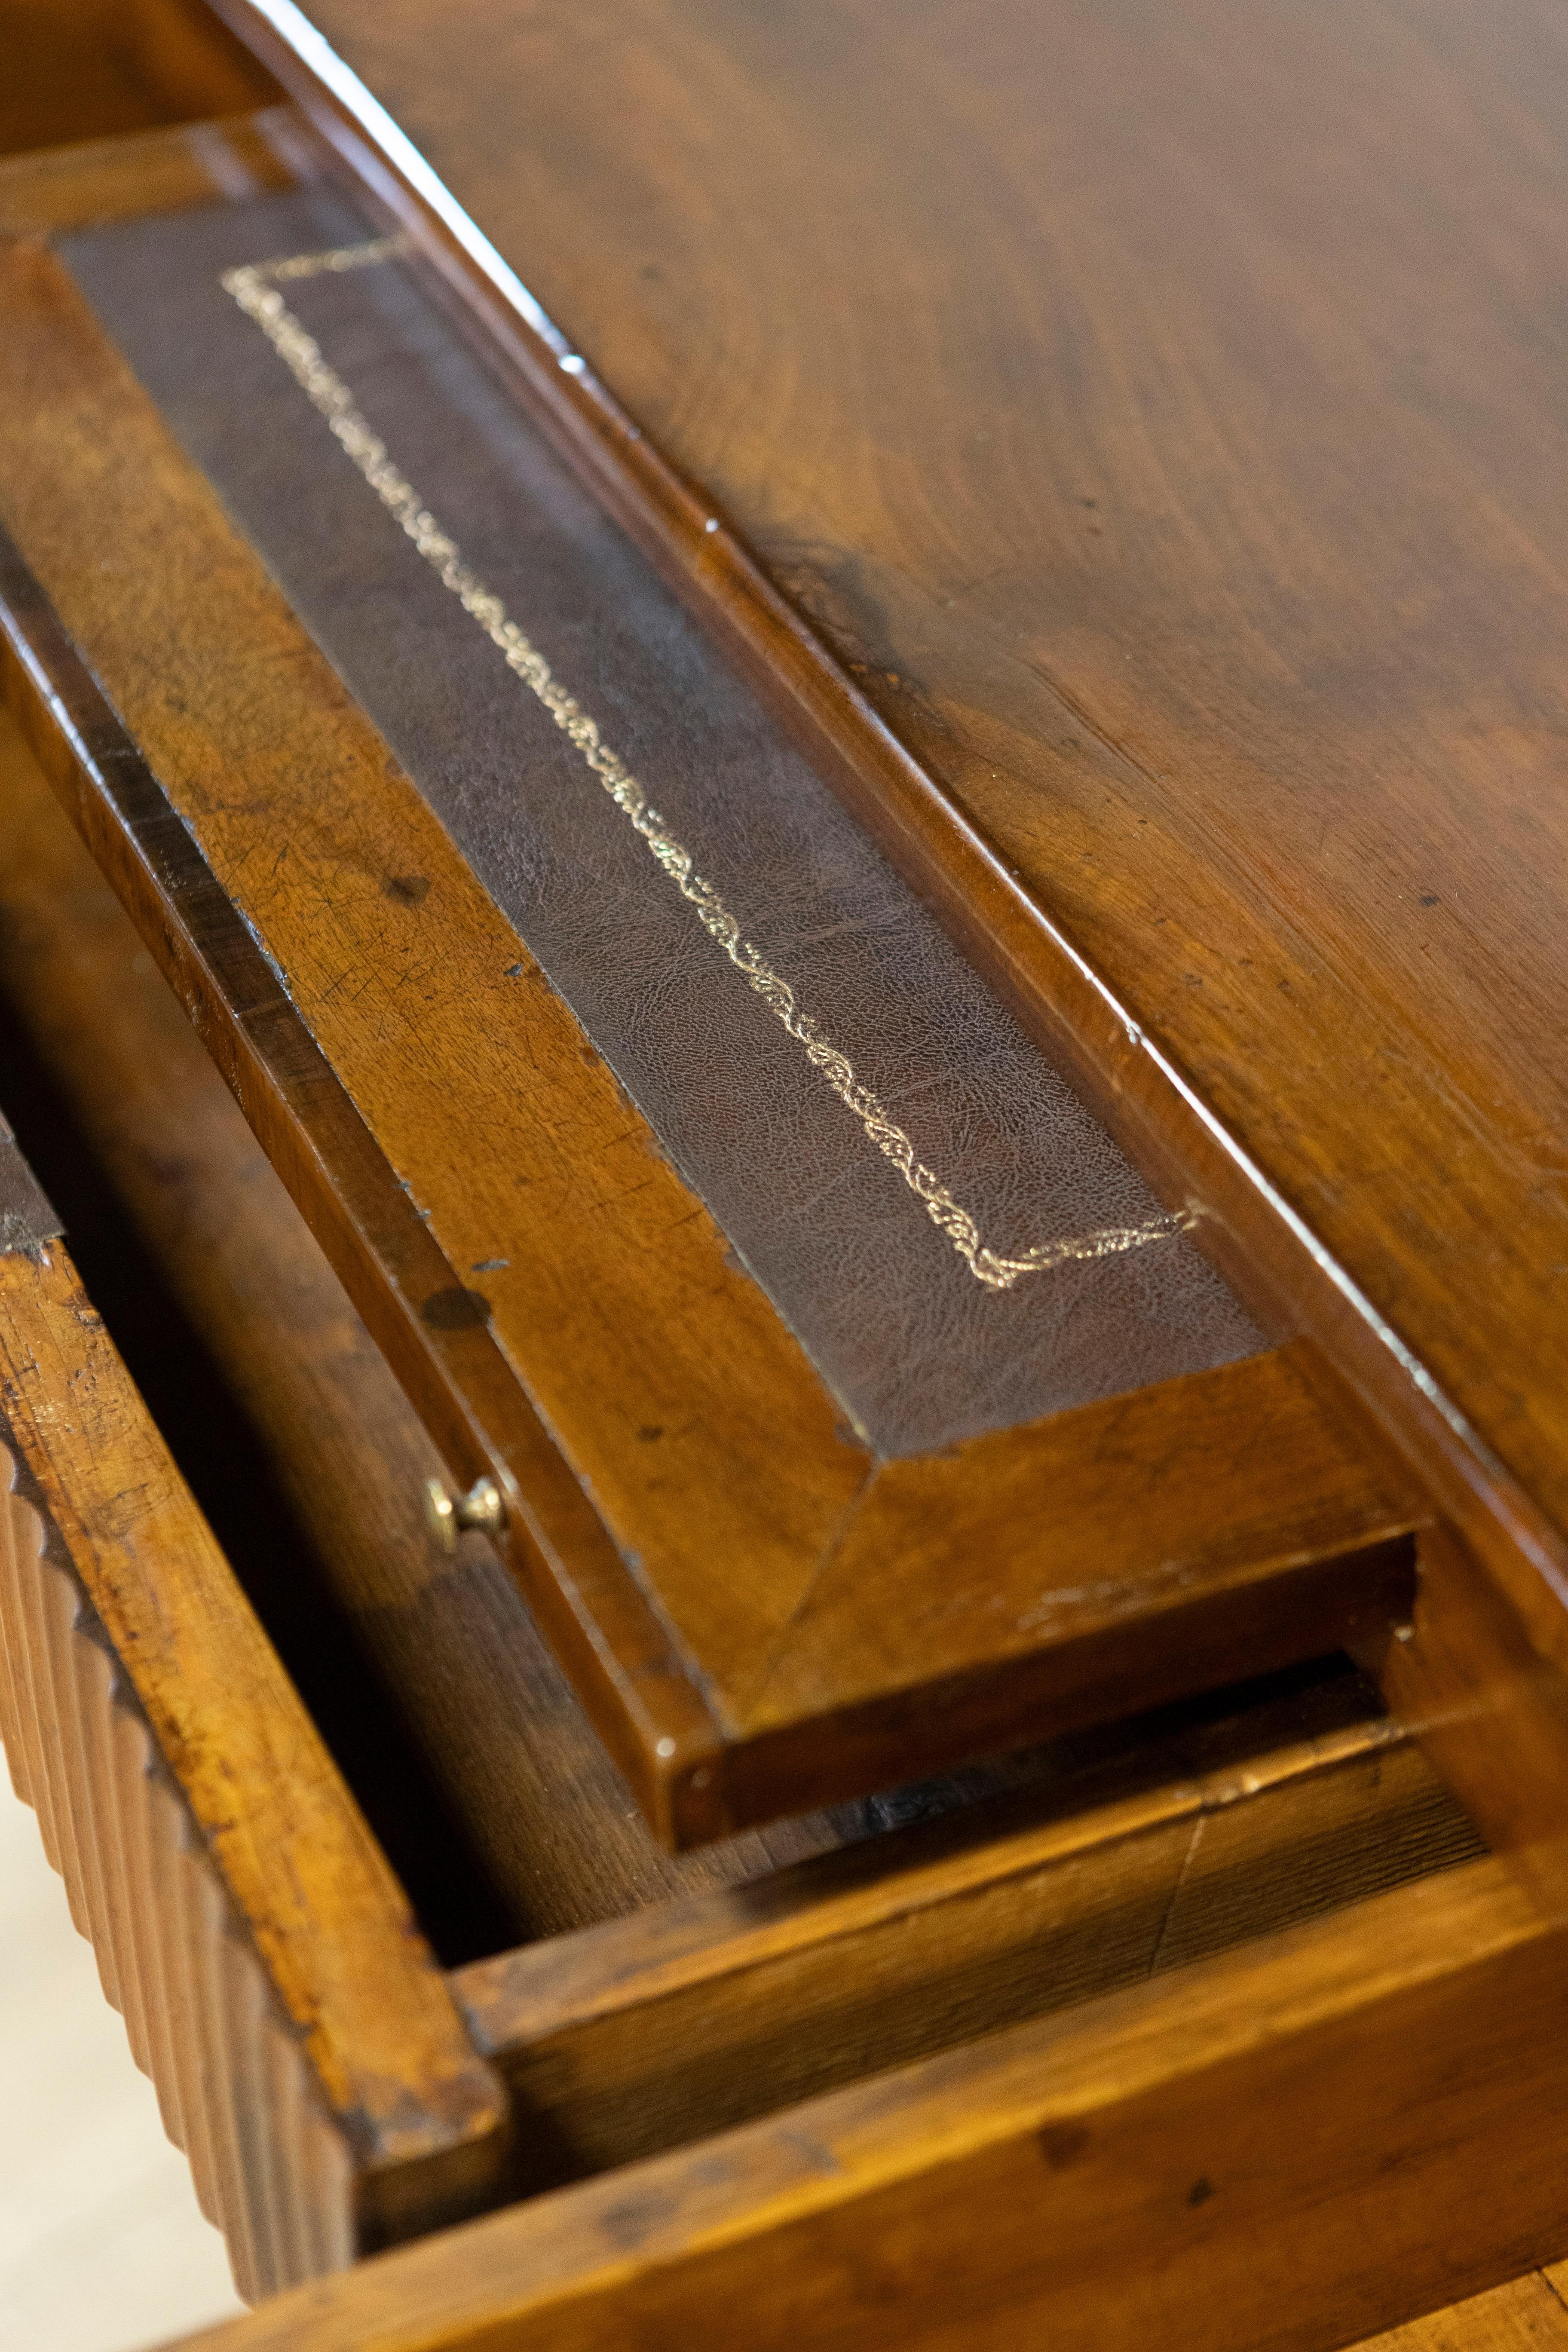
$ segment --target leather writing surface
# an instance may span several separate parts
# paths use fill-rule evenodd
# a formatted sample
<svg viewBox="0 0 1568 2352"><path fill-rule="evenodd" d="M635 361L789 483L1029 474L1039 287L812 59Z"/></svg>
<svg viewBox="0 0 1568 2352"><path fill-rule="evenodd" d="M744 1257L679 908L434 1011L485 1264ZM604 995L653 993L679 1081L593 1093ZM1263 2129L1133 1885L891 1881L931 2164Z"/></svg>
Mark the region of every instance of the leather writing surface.
<svg viewBox="0 0 1568 2352"><path fill-rule="evenodd" d="M168 417L475 869L804 1345L858 1429L884 1454L912 1454L1234 1359L1262 1345L1249 1320L1142 1181L662 588L435 315L396 255L279 275L270 340L222 281L245 264L363 248L371 232L340 201L308 194L127 225L69 240L68 262ZM419 545L418 518L532 646L660 815L662 832L613 795L570 731ZM389 505L307 385L338 385L414 502ZM419 875L387 875L386 890L424 908L437 955L442 911ZM979 1274L1061 1243L1087 1254L989 1282ZM739 927L728 948L714 908Z"/></svg>

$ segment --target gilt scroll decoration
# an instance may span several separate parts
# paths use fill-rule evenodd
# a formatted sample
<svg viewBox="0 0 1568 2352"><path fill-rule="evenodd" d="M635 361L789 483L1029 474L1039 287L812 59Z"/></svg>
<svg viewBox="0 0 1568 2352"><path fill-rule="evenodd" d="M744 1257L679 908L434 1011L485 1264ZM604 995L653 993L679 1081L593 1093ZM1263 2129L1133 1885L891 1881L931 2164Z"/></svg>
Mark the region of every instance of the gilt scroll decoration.
<svg viewBox="0 0 1568 2352"><path fill-rule="evenodd" d="M1119 1255L1173 1238L1196 1222L1190 1210L1042 1243L1011 1256L984 1244L976 1220L917 1154L912 1139L798 1001L795 989L741 932L740 925L587 712L552 673L550 664L470 566L395 463L344 383L277 289L290 281L370 267L396 258L406 247L399 236L232 268L222 273L222 287L265 336L365 480L447 588L499 649L518 678L551 715L725 957L802 1049L807 1060L894 1168L976 1280L994 1295L1009 1291L1022 1277L1068 1264Z"/></svg>

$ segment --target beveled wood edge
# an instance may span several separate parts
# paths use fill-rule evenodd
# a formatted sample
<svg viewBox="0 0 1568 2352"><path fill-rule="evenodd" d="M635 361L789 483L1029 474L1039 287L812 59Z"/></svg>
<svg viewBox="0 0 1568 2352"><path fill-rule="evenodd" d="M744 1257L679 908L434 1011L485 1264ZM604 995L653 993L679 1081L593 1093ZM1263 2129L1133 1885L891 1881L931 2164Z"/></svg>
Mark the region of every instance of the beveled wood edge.
<svg viewBox="0 0 1568 2352"><path fill-rule="evenodd" d="M1223 1687L1250 1673L1266 1674L1352 1645L1372 1651L1409 1616L1415 1580L1415 1548L1403 1529L1388 1538L1296 1561L1270 1559L1266 1577L1194 1596L1174 1610L1153 1609L1097 1631L1068 1647L1026 1654L1000 1667L932 1677L918 1688L843 1706L832 1719L836 1752L828 1756L805 1714L776 1729L763 1729L729 1751L726 1795L729 1821L739 1830L770 1818L769 1790L784 1771L798 1797L815 1811L889 1781L879 1759L908 1751L911 1731L918 1729L925 1768L936 1772L1019 1747L1026 1726L1048 1724L1052 1736L1075 1732Z"/></svg>
<svg viewBox="0 0 1568 2352"><path fill-rule="evenodd" d="M878 1722L916 1706L952 1715L945 1728L928 1719L922 1735L927 1760L1000 1735L963 1728L964 1711L999 1706L1011 1685L1021 1706L1104 1704L1115 1682L1125 1680L1124 1713L1342 1646L1355 1627L1391 1626L1409 1619L1410 1537L1429 1515L1405 1476L1368 1454L1310 1375L1311 1343L1301 1342L1127 1392L1017 1428L985 1433L939 1454L882 1463L864 1486L776 1653L752 1679L739 1720L749 1748L807 1735L814 1680L866 1618L879 1623L899 1605L889 1576L913 1577L919 1610L936 1615L902 1634L898 1671L882 1656L853 1684L845 1676L834 1720L874 1738ZM1018 1621L1049 1606L1058 1621L1050 1643L1020 1640ZM976 1589L967 1647L949 1641L964 1579ZM1244 1639L1226 1624L1266 1614ZM1184 1689L1166 1688L1179 1650ZM1149 1643L1141 1666L1118 1654ZM1232 1643L1228 1664L1208 1651Z"/></svg>
<svg viewBox="0 0 1568 2352"><path fill-rule="evenodd" d="M0 684L34 754L95 858L106 873L462 1489L493 1476L507 1502L502 1548L658 1835L683 1844L721 1832L719 1728L575 1478L554 1448L491 1333L484 1327L436 1328L421 1318L420 1302L462 1286L268 961L68 638L14 542L0 530Z"/></svg>
<svg viewBox="0 0 1568 2352"><path fill-rule="evenodd" d="M491 2198L505 2158L509 2108L503 2085L474 2048L403 1893L220 1551L62 1246L53 1244L38 1259L0 1255L0 1408L53 1537L101 1625L161 1757L310 2063L326 2105L355 2158L354 2202L362 2243L385 2244L427 2216L473 2211Z"/></svg>
<svg viewBox="0 0 1568 2352"><path fill-rule="evenodd" d="M50 236L119 218L138 216L154 209L174 211L235 198L237 182L248 183L256 194L290 187L310 173L319 148L294 108L282 104L232 117L124 133L67 146L0 157L0 236Z"/></svg>
<svg viewBox="0 0 1568 2352"><path fill-rule="evenodd" d="M122 2016L134 2061L153 2084L166 2135L188 2158L202 2212L224 2233L238 2291L248 2303L352 2263L355 2239L353 2155L195 1822L111 1645L56 1534L28 1500L4 1492L16 1465L0 1447L0 1726L15 1790L35 1810L47 1860L64 1880L74 1925L93 1946L104 1996Z"/></svg>
<svg viewBox="0 0 1568 2352"><path fill-rule="evenodd" d="M1565 2133L1559 2045L1568 2004L1562 1944L1501 1863L1461 1865L1321 1921L839 2092L400 2251L238 2321L183 2339L190 2352L597 2352L608 2342L708 2341L719 2314L739 2313L754 2352L801 2346L919 2348L1040 2340L1074 2352L1320 2352L1557 2258L1568 2240L1557 2184ZM1290 2294L1259 2248L1289 2247ZM1464 2203L1464 2228L1434 2232L1430 2216Z"/></svg>
<svg viewBox="0 0 1568 2352"><path fill-rule="evenodd" d="M1377 1716L1237 1762L1125 1790L1126 1763L1071 1782L1042 1813L1039 1791L1011 1792L956 1818L918 1824L795 1864L760 1881L672 1898L649 1908L473 1962L450 1971L447 1980L480 2048L504 2064L508 2053L561 2032L772 1966L868 1931L897 1929L929 1912L1055 1865L1095 1856L1161 1830L1285 1791L1416 1744L1405 1727L1388 1717Z"/></svg>
<svg viewBox="0 0 1568 2352"><path fill-rule="evenodd" d="M1201 1244L1276 1338L1305 1327L1318 1340L1345 1384L1468 1538L1545 1653L1568 1665L1568 1542L1190 1082L1175 1058L1145 1032L1106 980L1036 902L991 843L899 740L805 619L779 591L713 502L654 446L480 232L389 116L291 0L207 0L296 100L359 195L411 239L466 323L574 470L650 559L1032 1034L1057 1058L1164 1198L1197 1214Z"/></svg>

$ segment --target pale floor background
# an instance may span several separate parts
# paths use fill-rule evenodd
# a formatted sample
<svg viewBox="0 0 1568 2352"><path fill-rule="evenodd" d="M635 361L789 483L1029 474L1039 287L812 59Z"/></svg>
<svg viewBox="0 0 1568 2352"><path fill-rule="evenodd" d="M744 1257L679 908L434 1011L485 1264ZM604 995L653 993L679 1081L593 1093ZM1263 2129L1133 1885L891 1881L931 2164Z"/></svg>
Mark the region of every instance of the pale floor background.
<svg viewBox="0 0 1568 2352"><path fill-rule="evenodd" d="M221 2238L200 2215L184 2158L164 2138L153 2091L131 2057L121 2019L104 2000L90 1948L71 1925L64 1887L46 1861L32 1811L16 1800L0 1758L0 2345L7 2352L132 2352L239 2312Z"/></svg>

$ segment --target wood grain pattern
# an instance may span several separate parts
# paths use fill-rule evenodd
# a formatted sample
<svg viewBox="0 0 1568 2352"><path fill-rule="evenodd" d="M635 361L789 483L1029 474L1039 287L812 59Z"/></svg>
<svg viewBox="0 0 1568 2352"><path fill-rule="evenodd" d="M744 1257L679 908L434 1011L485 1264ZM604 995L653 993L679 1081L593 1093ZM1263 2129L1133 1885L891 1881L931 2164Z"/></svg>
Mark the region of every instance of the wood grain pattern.
<svg viewBox="0 0 1568 2352"><path fill-rule="evenodd" d="M1565 2230L1555 2175L1561 2154L1564 1983L1560 1943L1500 1864L1484 1860L1337 1916L885 2077L409 2248L187 2343L206 2352L342 2352L374 2342L379 2352L527 2352L629 2341L670 2351L734 2309L754 2346L998 2347L1046 2338L1067 2352L1131 2352L1157 2340L1175 2352L1321 2352L1551 2258ZM1462 2199L1464 2232L1432 2228Z"/></svg>
<svg viewBox="0 0 1568 2352"><path fill-rule="evenodd" d="M1048 1786L729 1890L694 1896L456 1971L449 1981L479 2043L502 2067L539 2137L522 2158L527 2179L551 2185L683 2144L819 2092L1096 1996L1475 1855L1477 1834L1411 1742L1379 1717L1278 1747L1266 1717L1148 1739L1142 1751Z"/></svg>
<svg viewBox="0 0 1568 2352"><path fill-rule="evenodd" d="M265 0L223 0L321 123L464 284L565 448L751 666L889 847L1167 1187L1196 1189L1230 1276L1300 1314L1415 1460L1549 1652L1568 1657L1568 1412L1553 1275L1568 1256L1562 1169L1560 662L1565 602L1558 405L1561 353L1531 323L1561 315L1568 57L1547 0L1342 0L1307 17L1284 5L1069 6L1041 38L1035 12L641 0L630 9L476 7L432 58L418 1L315 0L310 15L563 330L555 341L507 302L268 24Z"/></svg>
<svg viewBox="0 0 1568 2352"><path fill-rule="evenodd" d="M997 1744L1006 1734L984 1668L1009 1659L1008 1710L1021 1703L1055 1729L1117 1716L1356 1641L1363 1625L1381 1639L1409 1613L1411 1560L1404 1538L1422 1516L1419 1504L1374 1468L1307 1372L1309 1350L1298 1346L963 1444L940 1456L879 1465L777 1643L744 1694L750 1743L731 1769L737 1813L761 1804L783 1757L811 1742L825 1691L835 1696L835 1753L805 1752L789 1769L797 1790L831 1795L857 1768L864 1779L893 1725L915 1721L927 1767ZM964 1654L955 1659L952 1623L961 1608L973 1612Z"/></svg>
<svg viewBox="0 0 1568 2352"><path fill-rule="evenodd" d="M1363 2344L1356 2352L1558 2352L1568 2344L1568 2311L1542 2273L1531 2273L1485 2294L1427 2315Z"/></svg>
<svg viewBox="0 0 1568 2352"><path fill-rule="evenodd" d="M196 0L8 0L5 26L5 69L0 79L0 154L107 139L171 123L216 117L265 104L274 92L263 70Z"/></svg>
<svg viewBox="0 0 1568 2352"><path fill-rule="evenodd" d="M188 2156L203 2210L225 2232L240 2293L250 2301L350 2263L355 2241L353 2153L312 2081L301 2043L283 2014L89 1603L68 1567L47 1557L37 1515L8 1492L0 1507L0 1729L17 1793L35 1807L50 1864L63 1874L76 1927L93 1943L105 1997L122 2013L134 2059L154 2082L165 2130Z"/></svg>
<svg viewBox="0 0 1568 2352"><path fill-rule="evenodd" d="M161 128L0 160L0 236L14 237L58 233L153 209L175 211L294 184L309 158L293 110L279 107L223 121Z"/></svg>
<svg viewBox="0 0 1568 2352"><path fill-rule="evenodd" d="M49 257L14 249L3 267L13 338L3 499L134 740L121 736L72 645L18 573L11 593L15 681L36 748L181 994L357 1305L459 1476L493 1474L510 1500L509 1557L660 1834L679 1844L886 1784L934 1763L1040 1736L1044 1698L1069 1723L1092 1707L1146 1702L1146 1649L1118 1680L1106 1667L1145 1588L1140 1563L1099 1564L1108 1495L1143 1485L1145 1537L1183 1556L1165 1590L1193 1624L1186 1654L1200 1683L1336 1646L1360 1610L1398 1609L1386 1545L1412 1526L1415 1509L1278 1360L1172 1385L961 1454L923 1496L952 1527L945 1558L927 1561L946 1611L814 1625L862 1518L896 1557L904 1474L872 1473L809 1364L668 1166L512 934L281 603ZM426 1311L497 1257L485 1325ZM1022 1601L1009 1634L978 1567L1012 1552ZM1226 1483L1236 1502L1210 1548L1174 1534ZM1047 1534L1017 1465L1039 1446L1053 1507ZM945 1748L913 1704L921 1688L944 1691ZM386 877L416 873L431 885L415 906L398 900ZM583 1168L598 1171L595 1213L576 1213ZM137 549L131 583L96 550ZM1210 1457L1201 1465L1182 1433L1195 1414ZM1031 1672L1042 1650L1059 1654L1054 1678Z"/></svg>
<svg viewBox="0 0 1568 2352"><path fill-rule="evenodd" d="M184 1877L172 1861L150 1863L153 1907L184 1923L183 1969L210 1969L226 1887L353 2158L356 2240L371 2246L484 2200L500 2157L504 2101L493 2076L473 2052L401 1894L157 1436L62 1249L42 1262L0 1257L0 1398L16 1443L189 1809L217 1875ZM171 2021L161 2081L173 2077L196 2169L213 2180L236 2180L232 2123L205 2114L198 2089L207 2073L224 2082L248 2050L224 2046L232 2021L215 1991L208 2010L182 2020L166 1980L158 2011ZM46 1842L58 1853L86 1933L96 1906L114 1916L102 1889L116 1855L145 1845L134 1827L117 1837L82 1809L99 1794L71 1788L67 1755L43 1747L28 1782L43 1789ZM75 1688L58 1579L26 1596L26 1671L50 1658L61 1694ZM269 2258L244 2235L268 2201L261 2180L250 2183L258 2203L226 2207L226 2226L239 2231L237 2267L260 2276ZM76 1700L39 1714L40 1739L65 1738Z"/></svg>

